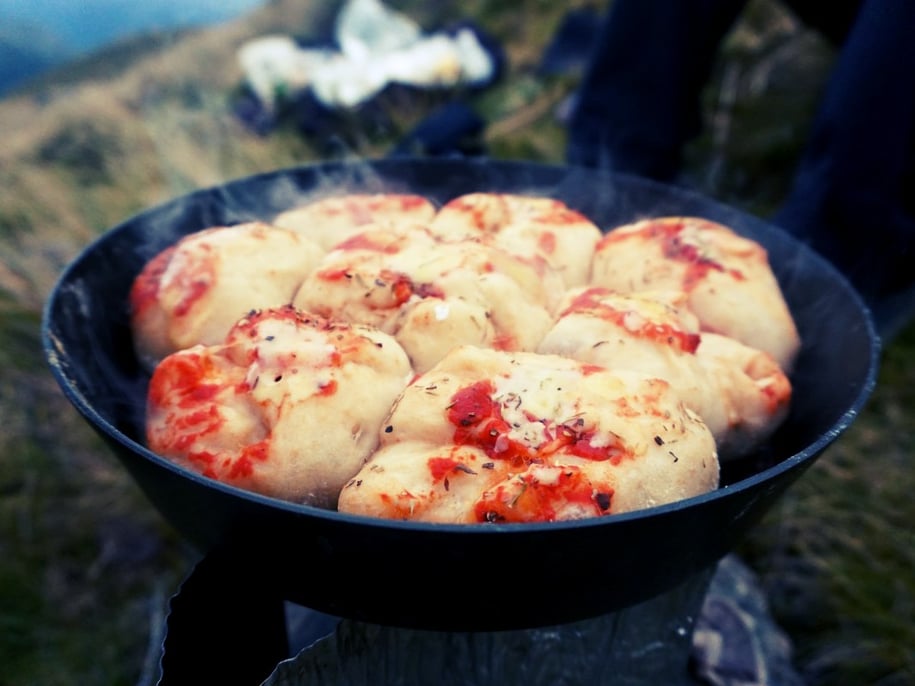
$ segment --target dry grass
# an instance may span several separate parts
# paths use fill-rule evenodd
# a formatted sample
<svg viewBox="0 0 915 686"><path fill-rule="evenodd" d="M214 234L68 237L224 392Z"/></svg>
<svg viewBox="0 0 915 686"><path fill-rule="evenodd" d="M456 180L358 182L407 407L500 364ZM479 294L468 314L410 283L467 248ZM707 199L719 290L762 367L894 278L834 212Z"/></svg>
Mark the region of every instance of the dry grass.
<svg viewBox="0 0 915 686"><path fill-rule="evenodd" d="M292 26L307 28L327 21L333 3L277 0L253 18L196 34L162 36L158 45L138 45L122 69L104 60L45 82L34 91L0 102L0 124L6 134L0 155L0 546L0 684L153 684L164 606L196 555L161 520L113 458L57 391L40 356L38 329L40 309L61 268L94 236L140 209L195 188L320 157L320 147L285 126L266 138L248 133L230 112L239 79L233 51L248 37ZM760 573L777 616L795 641L798 664L813 685L876 684L891 686L915 682L915 574L911 456L915 329L909 328L887 349L878 389L859 421L789 493L746 543L742 552ZM832 57L827 49L776 7L759 0L727 47L727 57L708 95L710 131L689 150L689 179L708 194L765 216L783 195L814 101ZM501 40L511 61L508 78L473 101L490 123L486 140L491 156L559 162L563 159L564 131L552 113L574 86L574 77L540 78L535 65L564 11L584 3L470 1L432 3L398 3L428 26L471 16ZM343 138L346 154L379 157L437 98L407 100L400 94L381 106L389 126Z"/></svg>

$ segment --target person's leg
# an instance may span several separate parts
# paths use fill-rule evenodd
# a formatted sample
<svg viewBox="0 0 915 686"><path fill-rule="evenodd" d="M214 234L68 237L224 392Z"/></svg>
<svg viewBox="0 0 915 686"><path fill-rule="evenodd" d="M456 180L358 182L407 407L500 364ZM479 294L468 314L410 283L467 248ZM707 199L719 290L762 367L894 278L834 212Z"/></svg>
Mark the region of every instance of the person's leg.
<svg viewBox="0 0 915 686"><path fill-rule="evenodd" d="M671 180L678 174L684 143L700 132L700 94L710 75L720 43L745 4L745 0L614 0L606 15L595 50L577 95L577 102L568 126L567 158L570 163L638 174L659 180Z"/></svg>
<svg viewBox="0 0 915 686"><path fill-rule="evenodd" d="M798 169L792 191L773 221L806 241L843 271L872 304L913 282L912 260L915 255L915 218L912 214L913 151L915 147L915 3L910 0L865 0L837 60Z"/></svg>

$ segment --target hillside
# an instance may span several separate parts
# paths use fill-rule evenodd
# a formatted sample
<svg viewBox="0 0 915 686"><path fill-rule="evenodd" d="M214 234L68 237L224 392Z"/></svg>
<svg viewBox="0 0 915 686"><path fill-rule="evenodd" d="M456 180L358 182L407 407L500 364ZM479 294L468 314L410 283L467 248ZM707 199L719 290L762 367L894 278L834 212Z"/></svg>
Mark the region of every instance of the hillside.
<svg viewBox="0 0 915 686"><path fill-rule="evenodd" d="M0 578L0 684L154 684L165 603L197 556L155 514L127 475L59 393L41 358L38 330L41 309L61 269L92 239L136 212L192 190L250 174L333 157L361 158L385 156L407 131L451 95L392 89L370 107L338 117L318 138L303 135L302 121L282 120L268 133L255 133L236 115L243 89L235 52L246 40L275 32L315 40L326 36L340 2L277 0L245 17L210 29L157 34L119 43L0 101L0 304ZM888 348L875 399L849 433L794 488L741 551L759 573L777 617L793 638L798 665L812 686L855 684L901 685L915 681L915 574L911 457L915 447L910 418L915 401L915 330L911 326ZM814 103L832 59L830 51L771 0L756 0L726 47L725 58L708 95L709 131L689 149L689 182L710 195L765 217L782 197ZM504 48L508 68L502 80L483 92L461 94L487 121L483 144L492 157L562 162L565 131L555 115L576 84L576 73L545 76L536 67L566 10L605 6L606 2L410 1L392 3L431 29L469 18L486 29Z"/></svg>

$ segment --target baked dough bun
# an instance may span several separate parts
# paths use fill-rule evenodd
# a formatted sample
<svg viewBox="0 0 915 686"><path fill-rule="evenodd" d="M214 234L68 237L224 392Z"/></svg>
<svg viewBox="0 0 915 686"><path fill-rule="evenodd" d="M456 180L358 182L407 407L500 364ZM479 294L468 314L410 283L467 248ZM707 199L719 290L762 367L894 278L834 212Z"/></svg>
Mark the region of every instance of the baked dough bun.
<svg viewBox="0 0 915 686"><path fill-rule="evenodd" d="M298 308L327 316L374 326L396 337L408 354L418 374L428 370L456 345L469 344L505 350L533 350L552 323L552 310L563 290L560 278L541 260L525 260L492 246L475 241L443 241L423 227L374 227L355 234L327 254L302 285L293 302Z"/></svg>
<svg viewBox="0 0 915 686"><path fill-rule="evenodd" d="M598 227L582 214L570 208L560 200L544 197L479 192L458 196L441 207L430 225L432 232L450 240L470 239L487 241L504 250L523 257L544 259L561 277L566 287L585 285L589 280L594 249L602 234Z"/></svg>
<svg viewBox="0 0 915 686"><path fill-rule="evenodd" d="M789 378L771 355L734 339L714 333L704 332L697 353L699 361L722 394L724 404L729 410L729 425L719 440L719 453L728 458L743 457L757 449L770 437L786 418L790 407L792 388Z"/></svg>
<svg viewBox="0 0 915 686"><path fill-rule="evenodd" d="M625 293L653 290L683 291L688 294L689 307L698 317L702 330L722 334L770 354L786 372L790 372L800 345L797 329L769 264L766 250L758 243L739 235L726 226L697 217L663 217L640 221L613 229L601 239L596 248L593 263L592 284Z"/></svg>
<svg viewBox="0 0 915 686"><path fill-rule="evenodd" d="M259 222L252 222L226 227L214 227L188 235L150 260L134 281L129 297L134 343L139 360L150 370L168 354L198 344L215 344L221 342L235 322L249 310L281 306L289 303L304 278L316 265L324 252L313 242L292 232Z"/></svg>
<svg viewBox="0 0 915 686"><path fill-rule="evenodd" d="M714 440L703 420L685 407L666 381L628 370L611 370L562 357L528 352L507 352L463 346L451 352L431 370L412 381L396 403L381 435L381 447L341 491L338 507L343 512L386 518L449 523L554 521L607 515L658 505L704 493L718 487L718 463Z"/></svg>
<svg viewBox="0 0 915 686"><path fill-rule="evenodd" d="M377 446L380 427L393 402L413 374L406 355L393 338L372 328L330 321L286 307L252 313L238 322L221 345L197 346L167 356L156 369L150 382L147 407L147 438L150 449L184 467L219 481L280 499L332 508L342 487Z"/></svg>
<svg viewBox="0 0 915 686"><path fill-rule="evenodd" d="M339 243L368 225L396 226L427 225L436 213L436 207L431 201L420 195L387 193L369 194L358 194L354 193L324 198L287 210L277 215L270 223L299 232L315 241L325 250L329 250Z"/></svg>
<svg viewBox="0 0 915 686"><path fill-rule="evenodd" d="M703 419L714 435L721 461L744 455L756 448L784 419L791 396L791 383L771 356L732 339L706 332L700 334L698 322L687 306L688 296L683 292L649 291L630 295L617 293L598 287L572 289L566 294L559 318L538 347L538 351L561 355L615 369L630 369L666 379L687 405Z"/></svg>

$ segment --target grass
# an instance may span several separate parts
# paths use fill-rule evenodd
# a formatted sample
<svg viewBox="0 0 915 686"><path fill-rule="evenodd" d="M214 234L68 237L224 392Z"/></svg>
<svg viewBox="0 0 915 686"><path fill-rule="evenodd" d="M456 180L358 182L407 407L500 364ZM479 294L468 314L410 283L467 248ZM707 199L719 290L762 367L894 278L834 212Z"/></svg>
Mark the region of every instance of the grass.
<svg viewBox="0 0 915 686"><path fill-rule="evenodd" d="M278 0L247 20L207 31L161 37L156 45L122 46L106 60L86 63L59 82L49 79L0 103L0 122L8 135L0 154L0 623L0 686L27 684L154 684L166 600L197 557L148 505L144 496L58 391L41 358L38 335L40 309L60 269L92 238L140 209L202 186L323 156L323 142L306 138L288 121L265 137L246 131L231 113L239 85L233 51L245 38L296 25L306 35L329 17L326 3ZM760 576L776 618L792 637L797 665L811 686L915 684L915 534L912 409L915 398L915 328L909 327L885 349L877 391L857 422L786 495L741 547L740 552ZM701 191L765 217L782 199L833 54L815 36L801 30L778 5L757 0L725 47L724 60L706 96L709 129L688 149L687 179ZM510 70L497 86L468 98L489 123L484 142L491 157L561 162L565 130L553 114L575 85L576 75L545 77L537 73L537 59L565 11L588 3L457 1L396 3L429 27L470 16L505 46ZM371 109L355 113L341 132L336 154L376 157L385 154L395 140L447 94L413 97L392 90Z"/></svg>
<svg viewBox="0 0 915 686"><path fill-rule="evenodd" d="M909 328L886 350L876 392L856 423L789 492L744 545L744 557L760 572L775 614L794 640L797 661L811 684L909 684L915 679L915 604L915 531L912 527L911 464L913 441L910 410L915 404L915 367L912 363L915 330Z"/></svg>

